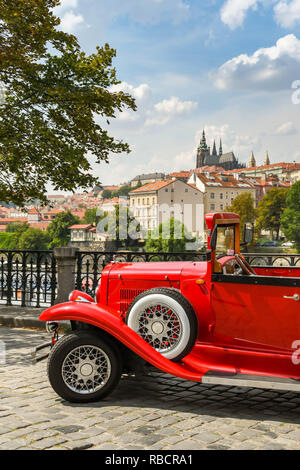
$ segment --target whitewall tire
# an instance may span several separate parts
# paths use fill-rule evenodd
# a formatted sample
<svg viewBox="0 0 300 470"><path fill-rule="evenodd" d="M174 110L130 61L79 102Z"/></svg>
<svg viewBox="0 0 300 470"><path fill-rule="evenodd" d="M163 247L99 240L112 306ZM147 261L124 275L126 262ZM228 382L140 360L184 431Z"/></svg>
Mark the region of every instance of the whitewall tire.
<svg viewBox="0 0 300 470"><path fill-rule="evenodd" d="M188 354L194 345L197 334L197 321L193 309L185 297L178 291L174 289L164 288L156 288L144 292L135 298L129 307L126 316L126 322L129 327L135 331L157 351L166 358L174 361L178 361Z"/></svg>

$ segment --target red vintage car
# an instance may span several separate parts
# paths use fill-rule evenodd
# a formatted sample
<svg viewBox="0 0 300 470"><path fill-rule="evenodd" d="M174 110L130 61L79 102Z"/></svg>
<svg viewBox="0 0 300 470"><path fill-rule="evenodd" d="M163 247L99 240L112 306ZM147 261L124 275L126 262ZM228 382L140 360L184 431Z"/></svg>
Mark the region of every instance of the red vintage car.
<svg viewBox="0 0 300 470"><path fill-rule="evenodd" d="M47 309L41 314L40 319L47 322L48 331L53 331L52 346L48 360L48 374L51 385L62 398L72 402L86 402L98 400L113 390L124 371L136 370L142 363L151 364L160 370L191 381L291 390L300 390L300 269L295 267L251 267L240 253L240 220L238 215L229 213L214 213L206 216L208 235L206 262L193 262L111 263L104 269L95 300L86 293L75 291L70 295L70 301ZM73 331L57 340L57 330L60 320L70 320ZM247 241L252 232L246 229L244 236Z"/></svg>

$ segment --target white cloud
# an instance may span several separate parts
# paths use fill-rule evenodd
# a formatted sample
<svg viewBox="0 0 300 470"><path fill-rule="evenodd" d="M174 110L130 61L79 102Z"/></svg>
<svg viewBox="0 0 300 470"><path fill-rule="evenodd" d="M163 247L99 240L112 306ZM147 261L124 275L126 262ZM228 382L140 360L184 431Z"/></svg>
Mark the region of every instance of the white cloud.
<svg viewBox="0 0 300 470"><path fill-rule="evenodd" d="M279 39L273 47L259 49L252 55L243 54L228 61L222 65L214 75L216 87L220 89L236 89L271 90L290 89L292 82L299 76L300 56L300 41L295 35L291 34Z"/></svg>
<svg viewBox="0 0 300 470"><path fill-rule="evenodd" d="M60 29L68 33L72 33L75 29L76 30L77 26L84 23L84 19L82 15L81 14L77 14L72 11L68 11L62 16L60 25Z"/></svg>
<svg viewBox="0 0 300 470"><path fill-rule="evenodd" d="M170 99L166 99L154 105L154 109L149 112L150 116L147 120L145 124L146 126L158 124L165 124L169 121L177 116L189 114L197 108L198 104L197 102L189 101L180 101L178 97L171 97Z"/></svg>
<svg viewBox="0 0 300 470"><path fill-rule="evenodd" d="M277 23L281 26L286 28L290 28L294 27L296 23L300 20L300 0L291 0L293 1L282 0L277 3L274 8L275 19Z"/></svg>
<svg viewBox="0 0 300 470"><path fill-rule="evenodd" d="M142 84L137 87L135 87L125 82L123 82L110 88L112 92L122 91L130 94L136 99L137 110L136 112L128 111L126 110L118 114L118 119L116 123L119 126L126 126L127 128L131 128L135 131L138 131L145 127L156 125L164 125L178 116L182 115L186 115L192 112L197 108L198 104L192 101L182 101L177 97L172 97L169 99L165 99L155 104L152 91L148 84Z"/></svg>
<svg viewBox="0 0 300 470"><path fill-rule="evenodd" d="M297 133L297 130L293 122L289 121L281 125L276 129L275 134L277 135L286 136L293 135Z"/></svg>
<svg viewBox="0 0 300 470"><path fill-rule="evenodd" d="M228 25L231 29L235 29L243 24L244 20L249 9L256 9L258 4L259 0L227 0L223 6L221 10L221 19L224 24Z"/></svg>

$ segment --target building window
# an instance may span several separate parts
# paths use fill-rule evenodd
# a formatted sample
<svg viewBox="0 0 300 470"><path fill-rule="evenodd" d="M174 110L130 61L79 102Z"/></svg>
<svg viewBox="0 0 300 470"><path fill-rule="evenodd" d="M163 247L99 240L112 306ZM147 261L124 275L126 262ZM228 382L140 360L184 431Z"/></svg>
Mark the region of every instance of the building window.
<svg viewBox="0 0 300 470"><path fill-rule="evenodd" d="M149 205L150 201L149 203L149 198L147 198L147 205Z"/></svg>
<svg viewBox="0 0 300 470"><path fill-rule="evenodd" d="M220 193L220 198L222 201L223 197L223 193Z"/></svg>
<svg viewBox="0 0 300 470"><path fill-rule="evenodd" d="M215 209L215 204L211 204L210 206L210 210L214 211Z"/></svg>
<svg viewBox="0 0 300 470"><path fill-rule="evenodd" d="M211 199L215 199L215 193L211 193L210 196Z"/></svg>
<svg viewBox="0 0 300 470"><path fill-rule="evenodd" d="M223 204L220 205L220 210L223 211Z"/></svg>
<svg viewBox="0 0 300 470"><path fill-rule="evenodd" d="M155 204L155 198L152 199L152 204Z"/></svg>

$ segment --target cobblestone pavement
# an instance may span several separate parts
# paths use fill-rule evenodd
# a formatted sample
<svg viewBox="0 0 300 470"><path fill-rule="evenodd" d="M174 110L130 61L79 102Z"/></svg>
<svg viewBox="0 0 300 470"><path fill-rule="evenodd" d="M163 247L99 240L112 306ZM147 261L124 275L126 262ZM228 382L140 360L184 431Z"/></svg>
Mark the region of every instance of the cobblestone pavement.
<svg viewBox="0 0 300 470"><path fill-rule="evenodd" d="M44 333L32 330L12 329L0 326L0 339L6 343L7 353L6 365L0 365L0 449L135 449L179 449L300 449L300 395L295 393L233 387L201 385L179 379L154 371L142 378L124 377L115 392L101 402L87 405L70 404L64 401L54 393L47 380L45 361L36 365L31 365L29 353L32 347L48 338Z"/></svg>

